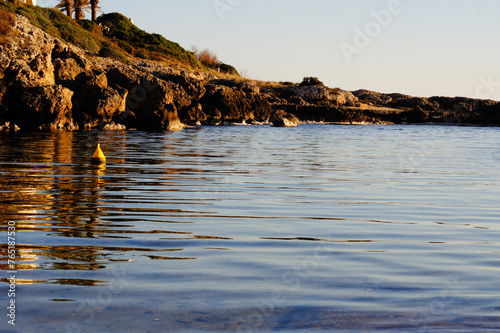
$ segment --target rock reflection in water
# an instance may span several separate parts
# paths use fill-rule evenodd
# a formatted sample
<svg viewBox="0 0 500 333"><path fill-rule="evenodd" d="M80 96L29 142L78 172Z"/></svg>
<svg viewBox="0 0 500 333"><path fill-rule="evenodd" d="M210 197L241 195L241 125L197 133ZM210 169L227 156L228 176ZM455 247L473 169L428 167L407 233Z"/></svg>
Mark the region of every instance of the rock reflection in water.
<svg viewBox="0 0 500 333"><path fill-rule="evenodd" d="M21 331L74 332L113 332L136 331L288 331L309 330L449 331L466 329L492 331L500 329L498 299L498 197L500 182L491 143L500 143L498 128L450 128L423 126L361 127L305 125L291 129L251 126L198 128L176 133L109 132L16 134L0 136L0 238L5 239L8 221L16 221L16 267L19 272L19 318L25 318ZM88 161L99 141L109 161L104 168L93 168ZM7 269L7 246L0 240L0 269Z"/></svg>
<svg viewBox="0 0 500 333"><path fill-rule="evenodd" d="M16 257L18 270L39 269L61 271L85 271L102 270L116 262L127 262L134 258L148 258L152 260L161 260L197 259L191 256L182 257L183 249L169 241L195 239L225 239L214 236L193 235L190 231L165 230L163 226L170 216L198 215L197 211L170 209L169 202L180 203L173 195L161 195L162 192L178 192L177 182L187 179L199 181L202 170L192 169L192 166L173 167L165 163L171 153L175 159L178 153L165 146L162 134L147 145L148 150L142 150L137 140L127 141L129 133L115 133L108 137L99 133L54 132L48 134L18 135L2 137L0 161L2 199L0 206L2 213L1 231L6 231L7 221L16 221L18 240ZM108 166L91 166L90 157L97 141L100 141L108 159ZM52 279L35 281L66 284L89 285L99 285L88 279ZM158 237L152 242L136 240L141 235L184 235L184 237ZM129 241L122 246L112 241L109 246L96 246L93 240L102 239ZM1 244L0 269L7 269L6 245ZM149 230L135 227L142 222L158 222L154 229ZM196 208L197 201L185 201L186 208ZM189 224L193 221L171 221L175 225ZM179 256L161 255L172 251L179 252ZM140 191L130 193L130 184ZM147 171L141 165L151 166ZM165 150L165 155L157 153Z"/></svg>

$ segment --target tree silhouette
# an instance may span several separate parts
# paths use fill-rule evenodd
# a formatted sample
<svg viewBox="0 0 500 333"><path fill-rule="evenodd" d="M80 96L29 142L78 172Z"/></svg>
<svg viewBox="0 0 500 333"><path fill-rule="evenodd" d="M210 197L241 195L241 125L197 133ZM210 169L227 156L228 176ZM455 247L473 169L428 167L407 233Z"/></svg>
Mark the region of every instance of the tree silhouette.
<svg viewBox="0 0 500 333"><path fill-rule="evenodd" d="M71 17L73 8L73 0L66 0L65 2L64 0L65 6L65 8L67 15Z"/></svg>
<svg viewBox="0 0 500 333"><path fill-rule="evenodd" d="M82 20L84 17L84 11L83 13L84 8L89 6L89 0L74 0L74 18L77 20Z"/></svg>
<svg viewBox="0 0 500 333"><path fill-rule="evenodd" d="M73 0L62 0L55 7L59 9L65 11L67 16L71 17L73 12Z"/></svg>
<svg viewBox="0 0 500 333"><path fill-rule="evenodd" d="M90 0L91 9L92 21L94 21L95 22L97 18L97 12L98 8L99 0Z"/></svg>
<svg viewBox="0 0 500 333"><path fill-rule="evenodd" d="M67 15L71 17L73 13L76 20L81 20L85 17L84 10L91 10L92 16L92 20L95 21L96 19L96 13L99 8L98 6L99 0L61 0L55 7L59 9L65 11Z"/></svg>

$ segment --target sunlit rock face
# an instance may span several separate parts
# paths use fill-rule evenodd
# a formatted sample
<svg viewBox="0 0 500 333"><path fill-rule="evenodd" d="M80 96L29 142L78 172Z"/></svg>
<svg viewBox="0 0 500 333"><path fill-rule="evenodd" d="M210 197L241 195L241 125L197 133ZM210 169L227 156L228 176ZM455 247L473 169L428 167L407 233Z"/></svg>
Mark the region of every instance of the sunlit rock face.
<svg viewBox="0 0 500 333"><path fill-rule="evenodd" d="M302 121L356 124L427 123L463 123L500 125L500 104L496 101L465 98L434 97L428 98L414 97L396 93L386 94L365 90L349 91L327 87L316 77L306 77L301 83L281 82L263 82L238 78L222 79L205 72L175 68L153 61L130 59L125 63L93 54L67 44L31 25L25 17L15 16L7 42L0 45L0 124L2 130L78 130L113 130L134 129L158 131L180 131L187 125L222 125L236 123L260 124L269 123L274 112L280 110ZM275 119L274 123L289 126L297 123L292 117Z"/></svg>

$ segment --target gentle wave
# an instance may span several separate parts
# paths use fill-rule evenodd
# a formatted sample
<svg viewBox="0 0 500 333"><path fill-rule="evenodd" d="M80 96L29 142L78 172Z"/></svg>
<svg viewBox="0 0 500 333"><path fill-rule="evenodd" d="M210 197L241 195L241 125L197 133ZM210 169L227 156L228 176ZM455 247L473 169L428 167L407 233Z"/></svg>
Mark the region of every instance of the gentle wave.
<svg viewBox="0 0 500 333"><path fill-rule="evenodd" d="M305 329L351 331L443 331L458 330L491 331L500 329L500 307L497 302L499 209L500 177L498 172L500 131L496 128L412 126L340 126L315 124L283 129L263 126L202 127L175 133L115 132L101 133L44 133L0 136L1 209L4 221L16 221L17 268L23 306L19 313L24 331L71 331L68 325L91 331L154 331L300 331ZM99 141L109 161L105 167L93 168L88 159ZM7 246L1 241L0 269L8 271ZM6 222L0 224L0 237L6 239ZM127 321L113 320L126 315Z"/></svg>

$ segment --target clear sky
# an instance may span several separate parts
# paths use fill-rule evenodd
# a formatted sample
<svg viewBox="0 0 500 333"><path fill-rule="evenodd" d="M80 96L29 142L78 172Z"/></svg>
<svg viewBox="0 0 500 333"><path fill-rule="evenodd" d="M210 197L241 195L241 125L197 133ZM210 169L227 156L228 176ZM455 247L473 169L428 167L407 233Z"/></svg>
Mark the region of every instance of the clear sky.
<svg viewBox="0 0 500 333"><path fill-rule="evenodd" d="M500 100L500 0L241 0L100 0L103 13L120 12L132 19L137 26L149 32L158 33L188 49L194 45L201 49L208 48L217 54L220 60L234 66L237 70L246 72L248 78L261 80L300 82L304 76L317 76L328 86L349 90L366 89L389 93L398 92L416 96L463 96ZM45 7L52 6L59 1L49 0L38 0L38 4Z"/></svg>

